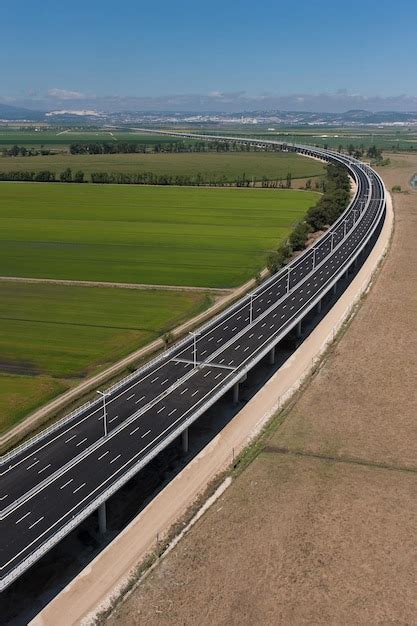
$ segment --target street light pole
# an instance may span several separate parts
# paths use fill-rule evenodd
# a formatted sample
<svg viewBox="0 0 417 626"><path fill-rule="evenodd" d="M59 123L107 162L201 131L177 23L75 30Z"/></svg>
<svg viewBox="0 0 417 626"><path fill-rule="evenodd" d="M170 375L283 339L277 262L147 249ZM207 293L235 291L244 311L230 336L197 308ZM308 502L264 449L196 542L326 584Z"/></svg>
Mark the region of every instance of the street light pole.
<svg viewBox="0 0 417 626"><path fill-rule="evenodd" d="M287 293L289 293L290 289L290 279L291 267L288 267L287 280Z"/></svg>
<svg viewBox="0 0 417 626"><path fill-rule="evenodd" d="M193 367L196 368L197 366L197 337L199 333L195 332L191 332L190 334L192 335L193 339Z"/></svg>
<svg viewBox="0 0 417 626"><path fill-rule="evenodd" d="M102 396L103 400L103 417L104 433L104 437L107 437L108 431L107 420L106 401L106 392L97 391L98 394Z"/></svg>
<svg viewBox="0 0 417 626"><path fill-rule="evenodd" d="M253 301L254 295L252 294L250 294L250 303L249 320L249 324L252 324L253 320Z"/></svg>

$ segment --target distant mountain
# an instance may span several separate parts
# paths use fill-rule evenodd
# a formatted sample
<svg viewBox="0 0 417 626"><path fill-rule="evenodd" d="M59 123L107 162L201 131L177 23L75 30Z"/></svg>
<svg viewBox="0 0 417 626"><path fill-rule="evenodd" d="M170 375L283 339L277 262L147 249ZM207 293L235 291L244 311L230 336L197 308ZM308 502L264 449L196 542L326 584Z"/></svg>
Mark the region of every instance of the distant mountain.
<svg viewBox="0 0 417 626"><path fill-rule="evenodd" d="M44 120L45 115L43 112L31 110L25 108L17 107L0 103L0 119L3 119L13 121L23 120L38 121Z"/></svg>
<svg viewBox="0 0 417 626"><path fill-rule="evenodd" d="M406 113L402 112L386 111L374 112L358 109L360 110L351 110L341 114L339 114L340 119L347 122L368 123L375 124L382 123L415 121L417 118L417 112L412 112Z"/></svg>
<svg viewBox="0 0 417 626"><path fill-rule="evenodd" d="M29 109L23 106L14 106L0 103L0 120L16 121L45 122L52 125L86 126L107 124L114 125L141 124L159 125L167 123L172 124L222 125L227 124L267 124L279 127L326 126L348 126L406 124L417 124L417 112L373 111L362 109L351 109L344 112L322 112L289 110L277 109L247 110L231 112L225 111L177 111L168 109L164 111L152 110L129 109L112 112L83 106L71 107L67 106L43 111Z"/></svg>

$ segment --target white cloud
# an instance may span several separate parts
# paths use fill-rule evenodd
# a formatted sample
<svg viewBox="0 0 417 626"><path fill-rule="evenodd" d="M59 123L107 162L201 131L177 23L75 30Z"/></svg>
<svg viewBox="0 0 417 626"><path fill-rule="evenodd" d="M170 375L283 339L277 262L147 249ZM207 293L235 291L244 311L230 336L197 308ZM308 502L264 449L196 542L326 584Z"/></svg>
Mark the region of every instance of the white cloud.
<svg viewBox="0 0 417 626"><path fill-rule="evenodd" d="M56 88L51 88L53 89L48 90L47 95L50 97L59 99L64 100L77 100L82 99L86 97L84 93L69 90Z"/></svg>

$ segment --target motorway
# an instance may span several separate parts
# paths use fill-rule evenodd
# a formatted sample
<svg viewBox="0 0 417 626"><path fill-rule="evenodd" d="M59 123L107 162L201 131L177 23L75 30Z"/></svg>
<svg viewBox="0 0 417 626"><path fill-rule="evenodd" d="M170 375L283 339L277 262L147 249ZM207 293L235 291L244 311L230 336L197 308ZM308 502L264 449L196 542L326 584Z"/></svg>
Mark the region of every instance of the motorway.
<svg viewBox="0 0 417 626"><path fill-rule="evenodd" d="M298 152L344 162L357 182L357 192L350 206L328 232L300 257L230 308L139 370L106 392L106 421L102 398L85 406L2 459L0 467L0 555L1 589L8 585L113 493L229 389L285 336L336 282L353 261L383 216L385 190L377 174L352 159L319 149L297 147Z"/></svg>

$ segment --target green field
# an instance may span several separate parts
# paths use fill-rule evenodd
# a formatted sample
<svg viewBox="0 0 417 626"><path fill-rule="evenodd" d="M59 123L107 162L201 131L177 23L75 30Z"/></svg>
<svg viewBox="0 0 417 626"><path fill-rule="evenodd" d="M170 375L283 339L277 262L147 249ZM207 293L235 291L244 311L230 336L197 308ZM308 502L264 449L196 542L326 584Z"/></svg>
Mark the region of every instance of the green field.
<svg viewBox="0 0 417 626"><path fill-rule="evenodd" d="M72 155L68 153L44 156L22 157L12 157L0 156L0 171L19 170L37 171L45 169L55 172L57 178L61 171L68 167L75 171L80 169L87 175L93 172L151 172L155 174L183 175L194 176L200 173L206 176L212 174L218 176L225 175L228 181L235 181L237 177L245 173L249 179L261 180L264 175L270 180L285 179L289 171L293 178L309 178L325 174L325 168L320 162L289 153L246 152L212 153L199 153L170 153L87 155Z"/></svg>
<svg viewBox="0 0 417 626"><path fill-rule="evenodd" d="M289 232L293 223L300 219L318 199L317 193L282 190L199 188L19 183L0 183L0 275L27 277L37 277L213 287L229 287L241 284L264 266L268 254Z"/></svg>
<svg viewBox="0 0 417 626"><path fill-rule="evenodd" d="M0 127L0 146L10 146L15 144L27 146L46 146L50 147L63 146L67 146L71 143L78 142L104 142L125 141L149 144L179 141L178 139L165 136L150 135L132 131L112 131L99 129L97 130L64 130L60 129L44 128L40 126L38 130L34 128L23 129L19 129L11 127Z"/></svg>
<svg viewBox="0 0 417 626"><path fill-rule="evenodd" d="M12 375L0 373L0 434L10 428L31 411L38 407L59 394L65 391L71 386L69 381L59 380L53 378L49 376L33 376Z"/></svg>
<svg viewBox="0 0 417 626"><path fill-rule="evenodd" d="M333 126L329 126L282 128L277 127L275 132L269 132L266 127L258 126L254 128L246 127L226 126L219 129L210 129L197 127L175 128L179 131L236 136L250 136L256 138L268 138L291 143L296 142L321 146L326 144L337 149L339 145L346 147L351 143L358 147L362 146L366 148L374 144L387 151L394 149L404 150L417 149L417 132L415 127L372 126L344 127L337 128ZM67 148L72 142L112 142L119 141L136 142L149 144L178 141L178 138L144 133L130 129L122 130L114 130L92 129L78 130L46 127L38 126L39 130L35 131L34 127L25 129L9 127L0 127L0 146L24 145L28 147L38 147Z"/></svg>
<svg viewBox="0 0 417 626"><path fill-rule="evenodd" d="M0 314L1 322L0 347L0 431L10 426L27 412L75 383L79 379L117 360L207 307L211 303L205 293L84 287L4 282L0 284Z"/></svg>
<svg viewBox="0 0 417 626"><path fill-rule="evenodd" d="M375 145L385 151L398 150L417 150L417 130L415 126L405 127L400 128L391 126L382 127L378 128L374 126L342 127L341 128L321 126L322 127L298 127L283 129L277 128L273 133L264 128L229 128L218 131L202 131L211 134L226 134L232 136L243 136L264 139L271 139L286 143L296 143L321 146L326 146L337 150L341 145L345 150L351 143L357 148L366 148ZM201 132L201 129L187 129L188 132Z"/></svg>

